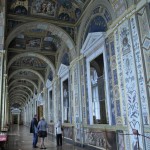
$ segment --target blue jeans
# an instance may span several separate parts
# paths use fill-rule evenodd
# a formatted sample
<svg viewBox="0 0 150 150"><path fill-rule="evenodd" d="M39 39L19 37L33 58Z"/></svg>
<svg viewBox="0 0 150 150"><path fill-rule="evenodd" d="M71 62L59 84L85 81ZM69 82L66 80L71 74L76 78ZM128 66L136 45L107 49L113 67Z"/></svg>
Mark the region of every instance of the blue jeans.
<svg viewBox="0 0 150 150"><path fill-rule="evenodd" d="M36 145L38 141L38 134L37 133L33 133L33 147L36 147Z"/></svg>

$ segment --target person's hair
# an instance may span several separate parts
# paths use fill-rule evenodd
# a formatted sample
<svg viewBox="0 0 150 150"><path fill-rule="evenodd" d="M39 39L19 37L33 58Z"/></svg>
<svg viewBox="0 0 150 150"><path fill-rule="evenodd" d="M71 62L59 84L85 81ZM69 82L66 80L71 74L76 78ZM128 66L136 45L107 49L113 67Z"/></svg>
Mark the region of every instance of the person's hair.
<svg viewBox="0 0 150 150"><path fill-rule="evenodd" d="M44 120L44 119L43 115L40 119L40 120Z"/></svg>
<svg viewBox="0 0 150 150"><path fill-rule="evenodd" d="M38 116L35 114L34 117L35 118Z"/></svg>

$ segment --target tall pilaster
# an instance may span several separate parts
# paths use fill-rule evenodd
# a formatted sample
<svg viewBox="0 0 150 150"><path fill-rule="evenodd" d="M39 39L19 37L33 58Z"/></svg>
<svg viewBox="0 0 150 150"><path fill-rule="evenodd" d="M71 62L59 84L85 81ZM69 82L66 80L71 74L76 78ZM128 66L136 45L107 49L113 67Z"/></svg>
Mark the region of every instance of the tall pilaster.
<svg viewBox="0 0 150 150"><path fill-rule="evenodd" d="M57 79L56 77L53 81L53 85L52 83L53 87L53 101L54 105L53 103L54 109L54 113L53 118L54 116L54 121L52 122L56 123L58 118L57 119L56 113L57 115L57 102L56 104L57 96L57 89L56 91L57 87Z"/></svg>
<svg viewBox="0 0 150 150"><path fill-rule="evenodd" d="M139 139L136 139L136 134L140 133L142 135L144 134L143 127L143 125L148 123L148 115L149 117L148 105L146 99L147 99L146 94L144 79L142 64L142 58L141 51L139 43L139 37L137 27L136 19L135 15L130 14L132 15L131 16L121 23L118 28L115 32L115 36L116 48L118 72L119 78L120 92L122 103L122 109L124 121L124 126L126 123L126 113L127 115L128 127L130 135L131 133L134 136L130 136L130 149L134 149L134 147L140 147L140 149L145 149L144 143L144 139L140 135ZM147 121L143 122L144 115L146 119L146 120ZM139 142L139 145L136 144Z"/></svg>
<svg viewBox="0 0 150 150"><path fill-rule="evenodd" d="M43 115L47 121L48 119L48 112L47 114L48 110L48 90L45 86L43 89L43 96L44 104L43 108L44 112L43 110Z"/></svg>
<svg viewBox="0 0 150 150"><path fill-rule="evenodd" d="M3 86L2 95L2 118L1 127L4 127L6 124L5 120L7 119L5 118L6 116L5 112L6 114L6 86L7 74L2 75L4 76L3 79L3 83L2 88Z"/></svg>
<svg viewBox="0 0 150 150"><path fill-rule="evenodd" d="M0 118L3 118L2 117L2 110L3 112L2 107L2 95L3 85L2 87L3 81L3 62L4 46L4 35L5 19L5 1L3 0L1 1L0 2ZM0 121L0 126L2 125L2 121L1 123ZM0 119L0 120L1 121L3 120Z"/></svg>
<svg viewBox="0 0 150 150"><path fill-rule="evenodd" d="M0 117L1 119L2 117L2 93L3 87L2 89L3 79L3 74L2 76L3 70L3 53L4 52L0 53ZM2 121L0 118L0 128L1 127Z"/></svg>

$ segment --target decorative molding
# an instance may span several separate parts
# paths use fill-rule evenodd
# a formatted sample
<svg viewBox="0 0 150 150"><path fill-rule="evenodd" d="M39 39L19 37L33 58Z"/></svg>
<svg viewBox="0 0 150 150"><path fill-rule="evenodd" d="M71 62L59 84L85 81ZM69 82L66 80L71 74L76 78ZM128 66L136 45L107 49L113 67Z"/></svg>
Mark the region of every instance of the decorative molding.
<svg viewBox="0 0 150 150"><path fill-rule="evenodd" d="M93 33L89 33L82 47L81 52L84 56L86 56L93 52L93 50L97 45L101 45L101 43L103 43L105 39L105 33L101 32L95 32Z"/></svg>
<svg viewBox="0 0 150 150"><path fill-rule="evenodd" d="M50 88L52 86L52 82L48 79L47 78L46 84L46 88Z"/></svg>
<svg viewBox="0 0 150 150"><path fill-rule="evenodd" d="M62 78L62 77L68 73L69 71L69 67L63 64L61 64L59 68L58 73L57 75Z"/></svg>

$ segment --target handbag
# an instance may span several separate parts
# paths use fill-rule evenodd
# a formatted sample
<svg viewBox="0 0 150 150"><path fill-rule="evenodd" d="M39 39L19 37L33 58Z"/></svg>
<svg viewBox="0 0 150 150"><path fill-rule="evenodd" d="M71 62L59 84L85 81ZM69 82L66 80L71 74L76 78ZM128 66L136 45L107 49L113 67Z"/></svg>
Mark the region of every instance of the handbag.
<svg viewBox="0 0 150 150"><path fill-rule="evenodd" d="M41 137L42 133L42 131L38 131L38 136Z"/></svg>

